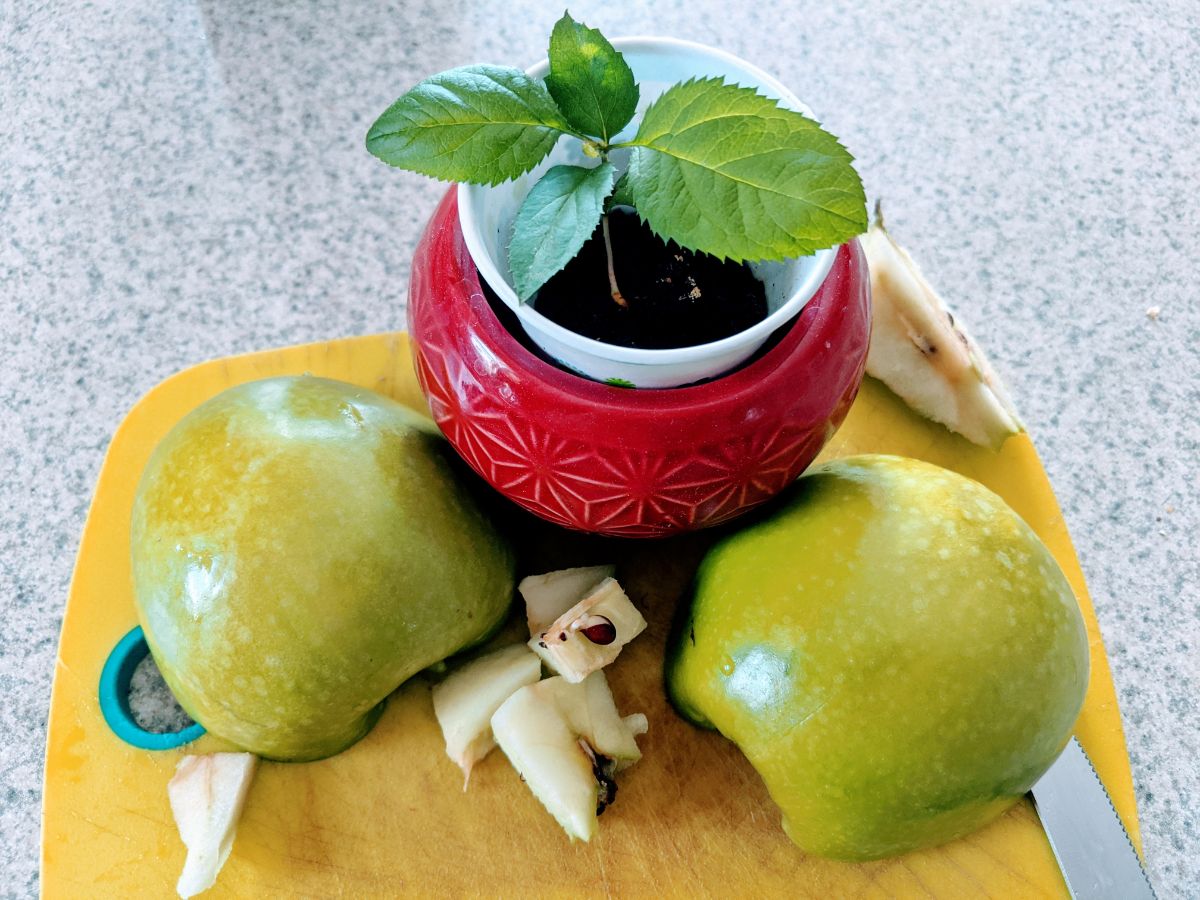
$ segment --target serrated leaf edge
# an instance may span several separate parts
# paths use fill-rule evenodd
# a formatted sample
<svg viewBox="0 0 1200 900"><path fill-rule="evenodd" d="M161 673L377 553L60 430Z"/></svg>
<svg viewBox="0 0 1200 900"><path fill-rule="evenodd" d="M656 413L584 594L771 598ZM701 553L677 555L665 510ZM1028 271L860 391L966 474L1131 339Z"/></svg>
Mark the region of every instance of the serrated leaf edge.
<svg viewBox="0 0 1200 900"><path fill-rule="evenodd" d="M631 139L616 146L632 150L629 169L634 165L634 157L638 151L658 153L669 158L682 161L755 189L786 196L782 192L734 177L689 158L662 150L647 143L650 139L641 132L655 104L673 90L698 84L710 84L735 90L770 102L775 109L782 113L796 115L811 123L827 136L840 153L835 155L818 151L813 152L831 159L842 159L851 164L856 159L836 136L826 130L813 118L799 111L782 106L779 100L768 96L756 88L726 81L723 76L694 76L670 86L652 102L643 114L637 134ZM765 254L761 256L742 256L735 254L716 254L688 244L658 228L644 216L637 202L637 189L635 184L626 188L640 221L664 241L670 241L688 250L740 263L776 262L811 254L840 245L836 242L820 247L815 247L806 254ZM868 225L864 189L863 218L861 222L808 201L799 201L848 223L864 233ZM725 118L751 118L749 113L738 113L727 116L717 116L688 127L695 127ZM676 120L694 103L701 99L703 95L698 95L679 111ZM660 131L657 136L670 134L673 138L689 129L685 128L682 132ZM697 204L703 215L704 204Z"/></svg>
<svg viewBox="0 0 1200 900"><path fill-rule="evenodd" d="M590 167L571 165L556 166L547 171L530 190L529 195L554 168L571 168L586 169L588 174L585 178L606 167L610 170L610 187L601 200L601 211L596 220L598 222L605 213L605 202L615 186L615 167L609 162L601 162L598 166ZM515 283L514 288L520 303L528 302L537 291L552 277L560 271L577 256L589 237L585 236L564 263L539 283L524 293ZM516 219L514 219L514 231L505 249L514 281L518 280L517 274L512 268L512 245L516 237ZM578 204L578 195L573 192L561 198L562 206L569 202ZM517 219L529 197L528 193L517 214ZM559 218L556 212L555 219Z"/></svg>
<svg viewBox="0 0 1200 900"><path fill-rule="evenodd" d="M442 71L423 79L390 104L377 118L368 130L364 142L369 153L381 162L394 168L417 173L443 183L462 183L492 187L511 181L533 170L551 153L562 134L584 139L582 135L573 128L544 84L516 67L481 64L472 64ZM456 72L487 76L495 86L527 106L527 102L507 85L490 76L492 71L515 75L527 80L531 85L544 91L549 105L558 113L559 118L555 121L536 120L532 121L486 119L459 121L447 124L426 124L412 123L415 128L427 128L472 125L480 126L497 125L519 126L548 133L559 132L559 137L554 140L539 157L525 164L519 162L516 176L490 178L449 178L392 162L377 154L371 143L382 137L397 136L399 131L387 131L376 133L380 121L401 104L404 99L424 86L453 93L437 80ZM473 138L469 137L452 149L457 150ZM511 142L503 152L508 152L512 147ZM502 153L492 158L497 159Z"/></svg>
<svg viewBox="0 0 1200 900"><path fill-rule="evenodd" d="M568 123L581 129L583 128L573 121L555 95L551 86L552 80L556 80L553 74L553 31L558 29L564 20L573 26L595 34L615 56L617 60L629 73L633 86L634 98L633 109L625 120L611 129L611 133L590 136L597 137L606 142L623 130L635 116L637 104L640 99L640 86L633 75L632 70L624 56L598 28L593 28L581 21L575 20L566 9L563 15L553 26L547 57L549 64L549 70L544 80L547 89L563 117ZM594 83L589 78L588 87L598 111L602 109L599 96L596 92ZM606 128L610 124L605 122Z"/></svg>

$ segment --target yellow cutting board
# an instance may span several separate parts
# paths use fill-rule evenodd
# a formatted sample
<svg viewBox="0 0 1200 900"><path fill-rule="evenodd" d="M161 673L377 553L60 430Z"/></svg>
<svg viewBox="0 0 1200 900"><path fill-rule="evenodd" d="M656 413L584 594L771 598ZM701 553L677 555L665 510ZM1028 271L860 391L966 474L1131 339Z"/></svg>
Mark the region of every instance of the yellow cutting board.
<svg viewBox="0 0 1200 900"><path fill-rule="evenodd" d="M761 780L730 742L686 724L670 710L662 690L661 656L673 610L711 536L699 534L664 542L632 542L573 535L516 516L526 571L612 561L651 625L608 671L622 713L645 712L650 722L643 761L622 776L618 801L602 816L599 838L572 846L497 750L478 766L465 794L458 769L445 757L425 678L415 678L392 697L378 726L360 743L332 759L310 764L263 764L250 794L232 855L208 897L295 897L418 895L545 895L874 897L917 896L1016 898L1065 895L1065 887L1035 813L1026 800L984 830L944 847L868 864L837 863L806 856L787 840ZM229 749L211 735L176 751L137 750L115 737L101 717L96 688L109 650L136 624L130 584L129 516L137 479L154 446L185 413L228 386L263 377L306 372L365 385L423 410L405 334L355 338L233 357L193 367L161 383L136 405L113 437L85 527L63 624L50 713L44 796L42 884L45 897L171 897L185 854L173 824L165 787L182 754ZM921 457L976 478L1006 498L1051 548L1077 594L1087 622L1091 652L1091 683L1077 730L1136 845L1140 846L1131 776L1109 666L1080 568L1052 491L1032 445L1024 435L1009 440L1000 454L980 449L911 414L886 388L868 378L846 422L825 452L828 457L872 450Z"/></svg>

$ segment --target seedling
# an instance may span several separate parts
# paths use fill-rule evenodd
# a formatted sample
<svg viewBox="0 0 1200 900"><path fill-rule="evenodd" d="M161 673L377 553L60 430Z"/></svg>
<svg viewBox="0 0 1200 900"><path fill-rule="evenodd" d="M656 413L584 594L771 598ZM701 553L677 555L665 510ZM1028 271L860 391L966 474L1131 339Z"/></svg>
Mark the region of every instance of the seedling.
<svg viewBox="0 0 1200 900"><path fill-rule="evenodd" d="M640 89L626 60L600 32L564 16L554 26L549 45L549 73L543 83L515 68L479 65L451 69L420 82L388 108L367 133L367 149L386 163L444 180L492 186L518 177L537 167L564 135L582 142L582 150L596 165L553 165L532 187L517 214L509 247L509 262L517 295L523 303L575 256L600 224L608 255L609 286L615 303L625 305L615 274L606 213L616 206L630 206L655 234L682 247L737 262L784 259L808 254L852 239L867 228L865 196L850 154L814 121L751 89L713 78L691 79L671 86L647 107L633 136L621 138L639 106Z"/></svg>

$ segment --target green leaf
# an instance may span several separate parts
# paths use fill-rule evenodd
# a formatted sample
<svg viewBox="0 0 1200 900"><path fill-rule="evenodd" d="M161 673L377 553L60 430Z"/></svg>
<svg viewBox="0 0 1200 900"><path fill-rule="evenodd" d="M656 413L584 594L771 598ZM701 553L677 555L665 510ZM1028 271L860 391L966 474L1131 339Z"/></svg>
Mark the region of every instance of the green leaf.
<svg viewBox="0 0 1200 900"><path fill-rule="evenodd" d="M514 68L478 65L447 70L422 81L392 104L371 127L366 137L367 150L386 163L444 180L492 185L518 177L536 166L549 153L563 132L572 132L544 85Z"/></svg>
<svg viewBox="0 0 1200 900"><path fill-rule="evenodd" d="M606 142L628 124L635 112L639 96L639 90L631 70L623 57L600 32L575 21L566 12L553 28L549 46L550 72L545 79L548 90L570 123L585 134L599 137Z"/></svg>
<svg viewBox="0 0 1200 900"><path fill-rule="evenodd" d="M594 231L603 212L604 200L613 187L614 167L609 162L593 168L563 165L551 167L530 191L517 214L509 250L509 260L518 296L522 302L526 301L552 276L574 258Z"/></svg>
<svg viewBox="0 0 1200 900"><path fill-rule="evenodd" d="M620 206L634 207L635 202L629 188L629 174L627 170L617 180L614 188L611 194L606 201L606 212Z"/></svg>
<svg viewBox="0 0 1200 900"><path fill-rule="evenodd" d="M687 248L738 261L794 257L842 243L865 231L867 219L864 190L849 153L817 123L752 90L715 79L690 80L671 87L647 109L633 144L627 187L637 211L656 233Z"/></svg>

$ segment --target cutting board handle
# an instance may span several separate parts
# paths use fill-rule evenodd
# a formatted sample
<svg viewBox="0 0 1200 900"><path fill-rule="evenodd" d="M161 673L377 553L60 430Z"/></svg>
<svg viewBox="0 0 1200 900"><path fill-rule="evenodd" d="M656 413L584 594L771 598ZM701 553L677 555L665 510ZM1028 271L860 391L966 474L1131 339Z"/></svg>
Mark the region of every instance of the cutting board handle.
<svg viewBox="0 0 1200 900"><path fill-rule="evenodd" d="M129 693L132 677L137 667L150 651L142 629L138 625L121 639L107 658L100 677L99 700L103 717L110 728L120 739L137 748L149 750L163 750L172 749L194 741L206 733L202 725L194 723L177 732L165 733L150 732L141 727L134 718L129 702Z"/></svg>

